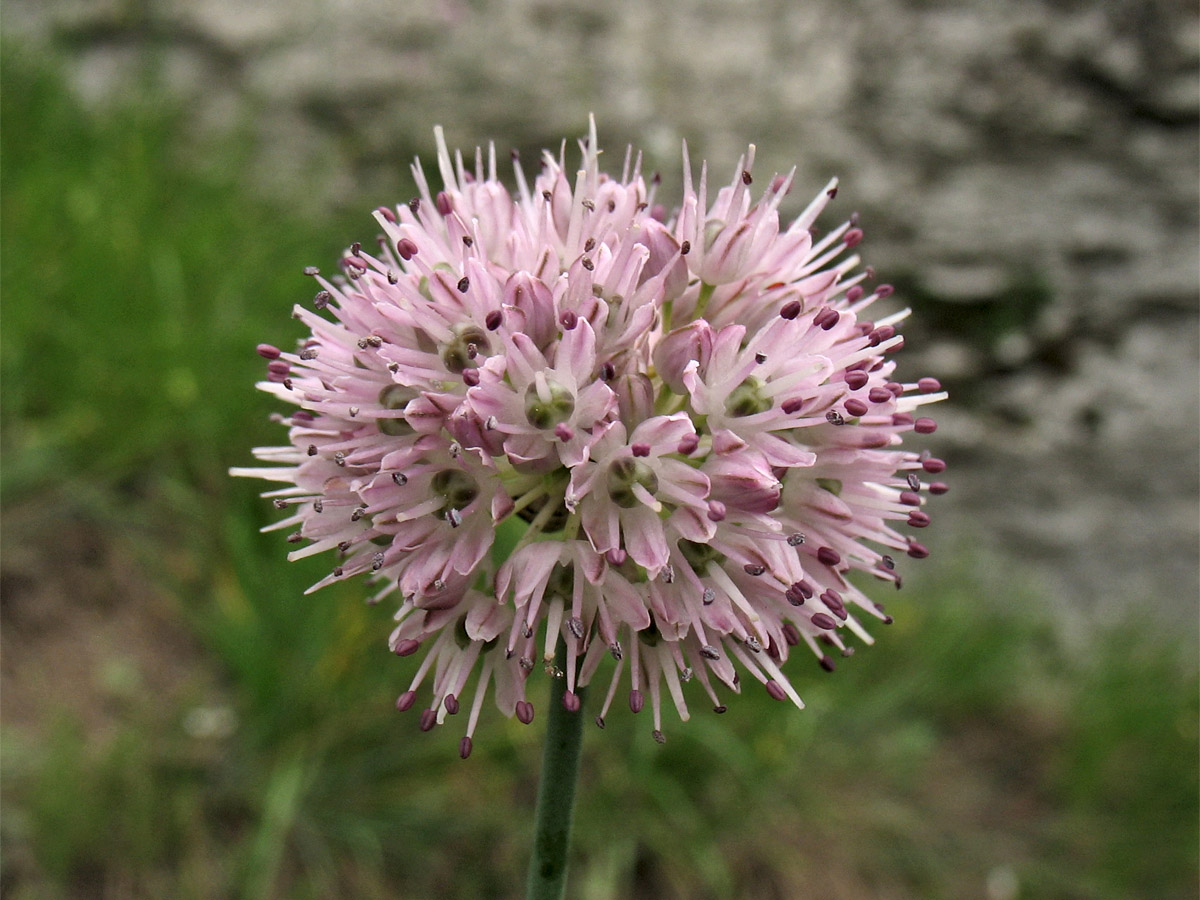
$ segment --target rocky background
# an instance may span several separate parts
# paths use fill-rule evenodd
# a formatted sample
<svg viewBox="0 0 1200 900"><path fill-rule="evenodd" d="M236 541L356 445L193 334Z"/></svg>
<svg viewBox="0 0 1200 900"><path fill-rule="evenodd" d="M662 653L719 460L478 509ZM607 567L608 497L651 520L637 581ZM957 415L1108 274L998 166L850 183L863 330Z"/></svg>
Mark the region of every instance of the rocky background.
<svg viewBox="0 0 1200 900"><path fill-rule="evenodd" d="M859 211L868 237L863 254L917 312L909 328L908 375L937 374L953 391L933 447L951 462L952 494L938 505L928 543L945 556L968 549L988 566L997 592L1033 582L1066 599L1063 609L1074 616L1161 618L1167 626L1194 623L1198 589L1198 97L1200 82L1200 13L1191 0L1027 0L1023 2L679 0L666 11L639 0L538 0L410 2L260 0L8 0L3 15L7 38L65 47L78 91L97 102L137 87L148 64L189 107L196 132L249 125L257 139L251 163L266 190L304 191L307 215L353 203L396 202L411 156L431 152L433 124L445 125L451 145L468 146L492 138L525 154L581 133L591 110L614 157L631 141L664 173L663 198L678 190L678 147L683 138L724 176L748 139L759 145L759 173L798 165L799 205L833 173L843 178L839 214Z"/></svg>

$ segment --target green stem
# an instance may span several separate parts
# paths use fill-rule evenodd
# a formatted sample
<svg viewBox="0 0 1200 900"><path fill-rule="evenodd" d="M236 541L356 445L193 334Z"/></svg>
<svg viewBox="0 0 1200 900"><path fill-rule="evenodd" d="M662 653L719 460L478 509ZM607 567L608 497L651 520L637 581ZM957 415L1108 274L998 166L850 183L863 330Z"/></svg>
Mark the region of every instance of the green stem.
<svg viewBox="0 0 1200 900"><path fill-rule="evenodd" d="M533 852L530 863L526 900L563 900L565 890L575 792L578 778L583 716L582 711L568 712L562 701L566 685L566 677L552 678L541 780L538 794ZM564 670L567 664L565 643L559 642L556 658L556 670ZM580 689L577 693L582 701L584 691Z"/></svg>

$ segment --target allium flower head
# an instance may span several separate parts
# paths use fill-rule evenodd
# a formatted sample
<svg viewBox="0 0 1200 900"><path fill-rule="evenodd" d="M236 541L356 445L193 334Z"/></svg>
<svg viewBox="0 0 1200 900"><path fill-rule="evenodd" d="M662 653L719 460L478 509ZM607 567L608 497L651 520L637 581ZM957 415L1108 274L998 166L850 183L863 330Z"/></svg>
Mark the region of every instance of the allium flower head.
<svg viewBox="0 0 1200 900"><path fill-rule="evenodd" d="M441 190L433 192L419 164L413 169L421 196L374 215L383 232L374 255L355 243L329 280L310 268L320 287L312 307L295 309L312 334L292 353L260 345L269 365L263 389L299 407L288 419L290 445L255 450L271 467L233 470L284 485L265 494L292 514L271 527L292 530L293 559L329 551L337 557L331 573L312 588L364 574L399 605L390 649L422 659L397 708L421 706L424 731L465 710L464 757L489 690L503 714L532 720L527 680L538 667L566 680L565 704L578 707L580 687L606 678L600 726L621 691L635 713L649 700L658 741L664 695L688 719L683 683L695 679L718 712L749 677L775 698L803 705L783 668L800 644L826 669L870 636L859 617L891 620L847 578L855 569L900 586L894 556L925 557L928 550L896 527L925 528L927 495L943 493L942 461L900 446L906 433L928 434L936 426L917 409L944 396L936 379L899 382L888 354L903 345L896 328L908 310L871 322L867 311L890 292L853 253L863 234L851 220L817 238L813 222L837 191L831 181L790 225L781 228L778 212L795 172L755 189L752 145L711 201L706 166L695 184L685 151L683 203L668 217L629 152L619 180L600 172L594 122L573 176L563 155L546 154L532 185L515 163L515 196L497 180L494 147L468 168L436 131ZM566 643L565 669L553 664L559 641Z"/></svg>

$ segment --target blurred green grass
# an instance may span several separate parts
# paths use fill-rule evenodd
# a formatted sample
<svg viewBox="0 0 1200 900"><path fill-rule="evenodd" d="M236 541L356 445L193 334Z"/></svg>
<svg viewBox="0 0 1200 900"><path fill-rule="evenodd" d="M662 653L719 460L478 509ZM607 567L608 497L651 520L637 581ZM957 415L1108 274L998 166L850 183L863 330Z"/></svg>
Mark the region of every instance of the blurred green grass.
<svg viewBox="0 0 1200 900"><path fill-rule="evenodd" d="M197 643L196 683L170 697L128 686L108 728L96 728L75 711L4 729L2 891L16 900L88 897L136 898L519 897L530 834L540 731L490 716L469 762L458 761L450 728L426 736L389 708L412 668L384 652L390 611L366 606L353 585L302 597L323 563L287 565L281 537L256 533L274 514L250 486L226 478L227 466L246 462L251 444L279 440L251 386L262 370L252 346L299 335L287 312L308 294L299 270L372 233L365 212L351 221L298 214L298 198L264 195L243 177L252 148L243 122L219 138L196 136L183 108L159 95L152 69L130 99L97 113L80 109L45 56L4 48L0 188L5 253L0 261L3 490L5 508L70 519L131 553L155 590L116 602L161 605ZM753 898L1180 898L1197 896L1197 701L1193 649L1132 622L1087 635L1084 649L1068 648L1039 596L1012 587L1000 603L979 584L968 552L913 584L889 606L898 623L829 677L815 667L794 679L810 707L801 714L752 691L718 719L702 703L688 725L669 725L666 747L651 742L644 718L613 714L606 732L587 734L572 897ZM117 688L100 679L73 689L100 704ZM70 543L44 551L47 565L72 565ZM5 665L39 666L36 640ZM5 551L31 536L5 528ZM396 197L410 192L399 160Z"/></svg>

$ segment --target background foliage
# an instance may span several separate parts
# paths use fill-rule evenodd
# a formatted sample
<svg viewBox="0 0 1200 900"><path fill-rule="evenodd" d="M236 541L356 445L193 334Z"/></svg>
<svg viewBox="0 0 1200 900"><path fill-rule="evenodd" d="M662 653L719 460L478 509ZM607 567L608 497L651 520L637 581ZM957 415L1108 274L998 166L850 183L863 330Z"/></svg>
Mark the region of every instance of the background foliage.
<svg viewBox="0 0 1200 900"><path fill-rule="evenodd" d="M366 607L352 584L302 597L324 565L286 564L281 536L256 534L274 512L225 470L280 434L251 385L262 369L252 346L299 335L285 312L309 290L299 271L373 231L366 214L313 214L301 183L293 196L261 193L244 176L245 132L203 137L157 92L151 70L137 95L99 113L81 110L46 61L9 46L3 56L2 209L3 547L3 893L10 898L507 898L521 895L541 732L494 716L484 723L470 762L459 761L449 728L425 736L390 708L412 668L385 653L390 611ZM980 550L939 537L940 562L912 579L889 607L898 622L830 677L816 669L794 679L810 707L801 714L752 691L719 720L705 710L656 746L644 718L612 714L607 731L587 734L571 896L600 898L1180 898L1197 896L1197 699L1193 645L1138 621L1071 631L1018 573L979 575ZM399 163L394 198L348 197L345 207L364 210L412 192Z"/></svg>

